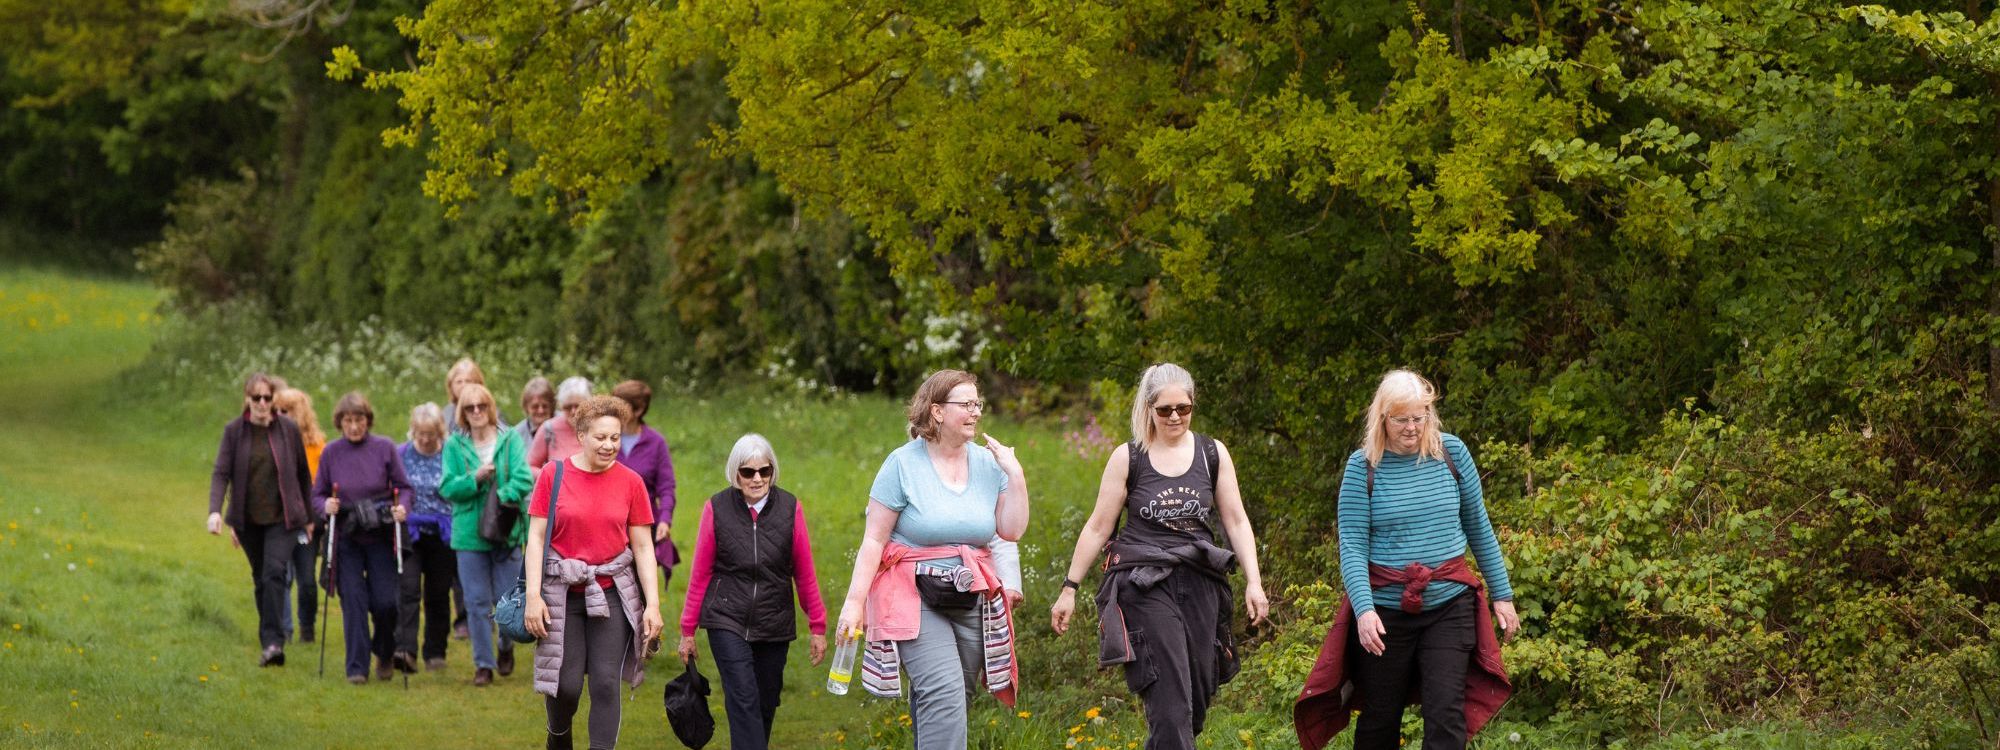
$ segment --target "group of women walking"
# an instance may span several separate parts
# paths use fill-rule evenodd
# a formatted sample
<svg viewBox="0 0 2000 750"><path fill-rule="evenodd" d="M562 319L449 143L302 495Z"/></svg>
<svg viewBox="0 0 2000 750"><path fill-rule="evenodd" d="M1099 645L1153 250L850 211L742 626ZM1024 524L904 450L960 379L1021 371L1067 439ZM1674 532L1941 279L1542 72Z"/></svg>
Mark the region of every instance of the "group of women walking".
<svg viewBox="0 0 2000 750"><path fill-rule="evenodd" d="M443 578L442 550L452 550L472 622L477 685L512 667L504 644L495 660L494 597L525 580L525 628L536 638L533 688L545 696L548 748L573 748L572 718L589 689L588 746L614 747L620 726L619 681L636 686L665 629L660 592L678 557L670 534L675 480L664 439L642 422L652 394L636 380L598 396L580 379L523 391L527 430L507 428L475 367L448 377L449 406L418 406L403 447L370 434L374 415L360 394L344 396L334 415L343 439L321 449L315 476L299 424L267 407L278 390L262 375L249 379L243 416L226 427L211 500L210 531L229 526L251 559L265 663L283 664L286 579L310 581L293 556L318 526L327 528L342 599L350 681L365 683L371 653L384 677L416 655L416 601L431 619L422 656L441 664L447 595L409 580ZM1301 744L1317 749L1360 712L1355 748L1396 748L1407 703L1422 702L1426 749L1462 748L1509 692L1492 625L1509 636L1519 627L1505 564L1485 509L1477 468L1463 442L1442 431L1430 382L1401 369L1382 379L1343 479L1336 512L1346 604L1295 707ZM874 479L834 641L861 641L863 686L880 697L907 697L915 748L966 748L969 705L982 691L1011 706L1020 685L1018 541L1031 521L1028 477L1014 450L979 429L986 405L973 374L949 369L927 377L907 405L907 442L888 453ZM1244 574L1242 608L1254 624L1268 615L1253 532L1231 454L1221 442L1192 430L1197 394L1193 377L1179 365L1157 364L1140 374L1132 408L1132 441L1112 450L1049 617L1056 638L1068 633L1088 570L1103 557L1096 592L1099 665L1119 667L1144 708L1149 748L1193 748L1217 689L1237 671L1231 572ZM722 684L733 749L767 747L800 610L806 613L810 661L819 665L829 644L804 503L780 485L778 450L760 434L738 438L723 467L726 486L700 509L676 653L697 660L695 630L704 628ZM402 587L390 586L398 550L405 562ZM1463 562L1469 548L1483 579Z"/></svg>

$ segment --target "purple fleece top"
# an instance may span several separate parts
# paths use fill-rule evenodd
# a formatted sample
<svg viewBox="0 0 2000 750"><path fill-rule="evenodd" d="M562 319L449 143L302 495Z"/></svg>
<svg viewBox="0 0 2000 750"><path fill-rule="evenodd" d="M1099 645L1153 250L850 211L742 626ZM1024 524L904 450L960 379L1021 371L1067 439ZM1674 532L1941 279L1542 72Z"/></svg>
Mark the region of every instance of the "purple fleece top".
<svg viewBox="0 0 2000 750"><path fill-rule="evenodd" d="M654 518L661 523L670 523L676 504L676 482L669 447L663 436L651 427L642 425L630 451L622 455L619 462L637 473L643 482L652 505ZM677 562L679 553L669 538L656 546L656 561L662 568L671 569Z"/></svg>
<svg viewBox="0 0 2000 750"><path fill-rule="evenodd" d="M341 436L329 442L321 453L319 471L314 481L312 493L312 510L317 518L325 520L325 500L333 494L332 485L338 482L343 503L364 499L387 499L393 489L400 492L400 504L409 509L413 499L410 483L397 453L397 446L387 438L371 434L358 444Z"/></svg>

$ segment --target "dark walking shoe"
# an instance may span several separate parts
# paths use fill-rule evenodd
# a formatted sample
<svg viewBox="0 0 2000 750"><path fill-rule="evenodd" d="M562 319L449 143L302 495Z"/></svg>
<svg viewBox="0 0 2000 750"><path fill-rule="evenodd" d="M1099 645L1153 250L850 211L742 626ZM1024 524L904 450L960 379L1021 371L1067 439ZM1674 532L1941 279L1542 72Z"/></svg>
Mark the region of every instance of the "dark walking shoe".
<svg viewBox="0 0 2000 750"><path fill-rule="evenodd" d="M416 657L408 652L396 652L392 658L392 664L395 670L408 674L417 672Z"/></svg>
<svg viewBox="0 0 2000 750"><path fill-rule="evenodd" d="M546 750L573 750L573 734L568 732L561 734L557 734L550 732L545 745Z"/></svg>
<svg viewBox="0 0 2000 750"><path fill-rule="evenodd" d="M485 668L480 668L476 670L473 680L474 687L482 687L489 686L493 680L493 670Z"/></svg>
<svg viewBox="0 0 2000 750"><path fill-rule="evenodd" d="M497 659L498 675L504 677L509 676L513 673L515 664L513 650L507 649L499 653Z"/></svg>
<svg viewBox="0 0 2000 750"><path fill-rule="evenodd" d="M446 660L441 657L427 659L425 663L425 669L430 672L443 671L446 667Z"/></svg>
<svg viewBox="0 0 2000 750"><path fill-rule="evenodd" d="M388 681L393 675L393 669L388 659L377 659L376 679L380 681Z"/></svg>
<svg viewBox="0 0 2000 750"><path fill-rule="evenodd" d="M299 639L300 643L313 643L315 640L314 629L308 628L300 632Z"/></svg>
<svg viewBox="0 0 2000 750"><path fill-rule="evenodd" d="M260 667L269 666L283 666L285 663L285 655L281 646L273 645L265 649L260 657L259 664Z"/></svg>

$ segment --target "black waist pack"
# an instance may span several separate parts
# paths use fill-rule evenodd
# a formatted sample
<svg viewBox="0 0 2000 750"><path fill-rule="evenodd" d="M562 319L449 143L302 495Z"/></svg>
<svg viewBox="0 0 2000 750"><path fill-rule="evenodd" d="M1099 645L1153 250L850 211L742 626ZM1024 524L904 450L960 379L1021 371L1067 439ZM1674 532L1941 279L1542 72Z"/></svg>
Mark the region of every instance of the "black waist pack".
<svg viewBox="0 0 2000 750"><path fill-rule="evenodd" d="M336 516L340 535L347 536L375 532L387 525L393 516L388 508L389 501L385 499L345 502Z"/></svg>
<svg viewBox="0 0 2000 750"><path fill-rule="evenodd" d="M968 590L972 584L972 572L963 566L947 569L918 567L915 577L916 588L921 600L934 611L963 611L971 609L978 604L978 592Z"/></svg>

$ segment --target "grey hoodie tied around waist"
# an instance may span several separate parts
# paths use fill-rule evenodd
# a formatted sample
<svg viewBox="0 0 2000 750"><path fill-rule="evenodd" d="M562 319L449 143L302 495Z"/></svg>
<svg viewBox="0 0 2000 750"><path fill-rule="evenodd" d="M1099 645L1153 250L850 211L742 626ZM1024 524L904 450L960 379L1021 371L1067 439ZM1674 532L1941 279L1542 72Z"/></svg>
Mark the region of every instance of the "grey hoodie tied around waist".
<svg viewBox="0 0 2000 750"><path fill-rule="evenodd" d="M643 679L645 636L641 624L644 608L644 595L633 567L634 555L629 548L611 561L594 566L577 559L560 557L551 550L546 554L541 593L550 618L547 634L536 645L533 684L535 692L550 696L556 695L563 657L563 648L569 589L582 584L587 616L592 617L608 617L613 615L608 597L595 580L602 576L610 577L621 601L621 608L631 627L634 641L629 647L630 658L625 659L621 678L636 689Z"/></svg>

